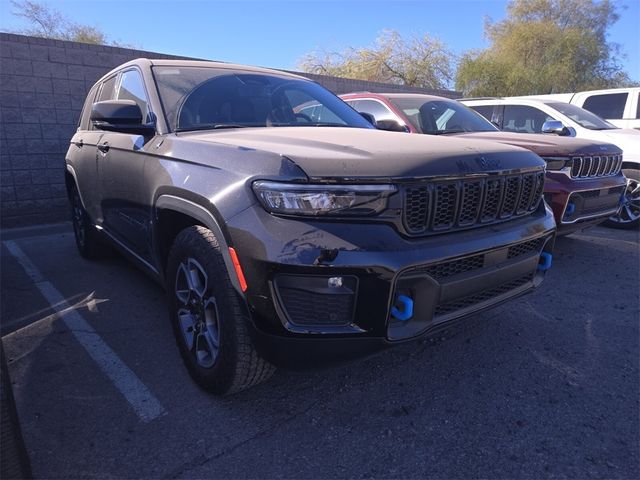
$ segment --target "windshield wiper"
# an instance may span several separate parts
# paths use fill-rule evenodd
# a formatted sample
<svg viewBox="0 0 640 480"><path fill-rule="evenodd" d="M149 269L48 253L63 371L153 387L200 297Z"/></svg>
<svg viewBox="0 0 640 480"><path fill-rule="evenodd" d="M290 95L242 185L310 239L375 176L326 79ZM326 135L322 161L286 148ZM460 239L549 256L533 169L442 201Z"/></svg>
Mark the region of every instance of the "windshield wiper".
<svg viewBox="0 0 640 480"><path fill-rule="evenodd" d="M245 128L250 127L253 125L230 124L212 124L210 125L203 125L187 127L179 127L175 129L175 132L200 131L198 130L226 129L233 128Z"/></svg>

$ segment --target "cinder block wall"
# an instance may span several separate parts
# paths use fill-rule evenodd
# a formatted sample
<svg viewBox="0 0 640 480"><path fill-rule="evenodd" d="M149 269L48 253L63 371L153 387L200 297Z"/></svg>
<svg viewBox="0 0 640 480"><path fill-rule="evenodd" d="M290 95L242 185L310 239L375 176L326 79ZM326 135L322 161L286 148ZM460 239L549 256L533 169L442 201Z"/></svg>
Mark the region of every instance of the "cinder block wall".
<svg viewBox="0 0 640 480"><path fill-rule="evenodd" d="M145 51L39 38L12 34L0 33L0 225L4 227L54 222L69 218L64 179L64 158L69 140L76 128L78 118L87 92L97 79L113 68L132 59L142 57L160 59L185 58ZM429 90L318 75L304 74L338 94L353 91L396 91L432 93L455 98L460 96L458 92Z"/></svg>

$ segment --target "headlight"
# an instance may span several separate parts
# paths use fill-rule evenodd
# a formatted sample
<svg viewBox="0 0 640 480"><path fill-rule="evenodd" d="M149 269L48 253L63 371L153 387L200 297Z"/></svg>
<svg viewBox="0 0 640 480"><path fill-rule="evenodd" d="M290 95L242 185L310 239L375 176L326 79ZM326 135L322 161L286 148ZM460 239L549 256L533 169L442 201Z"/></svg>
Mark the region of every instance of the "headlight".
<svg viewBox="0 0 640 480"><path fill-rule="evenodd" d="M556 171L561 170L566 167L570 166L571 160L565 157L544 157L546 164L546 169L552 171Z"/></svg>
<svg viewBox="0 0 640 480"><path fill-rule="evenodd" d="M273 213L314 216L325 215L371 215L379 213L385 209L387 204L387 198L396 191L396 187L392 185L326 185L292 184L264 181L253 182L253 188L258 198L266 210Z"/></svg>

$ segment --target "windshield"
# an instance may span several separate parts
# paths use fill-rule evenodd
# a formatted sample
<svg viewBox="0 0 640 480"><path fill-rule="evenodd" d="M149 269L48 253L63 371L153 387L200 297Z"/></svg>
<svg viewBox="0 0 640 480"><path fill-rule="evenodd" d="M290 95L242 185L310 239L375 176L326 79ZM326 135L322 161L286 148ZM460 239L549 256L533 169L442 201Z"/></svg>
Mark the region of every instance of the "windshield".
<svg viewBox="0 0 640 480"><path fill-rule="evenodd" d="M475 111L455 101L449 100L427 100L417 97L403 98L389 98L403 113L419 133L432 134L444 134L453 133L498 131L496 127Z"/></svg>
<svg viewBox="0 0 640 480"><path fill-rule="evenodd" d="M603 130L616 129L617 127L588 111L571 104L557 102L559 103L547 103L545 104L568 117L583 127L592 130Z"/></svg>
<svg viewBox="0 0 640 480"><path fill-rule="evenodd" d="M153 67L160 97L170 128L175 131L249 127L311 126L331 126L373 128L365 119L329 91L314 82L274 74L256 73L219 68L178 66L174 67ZM309 104L314 106L314 112L308 112Z"/></svg>

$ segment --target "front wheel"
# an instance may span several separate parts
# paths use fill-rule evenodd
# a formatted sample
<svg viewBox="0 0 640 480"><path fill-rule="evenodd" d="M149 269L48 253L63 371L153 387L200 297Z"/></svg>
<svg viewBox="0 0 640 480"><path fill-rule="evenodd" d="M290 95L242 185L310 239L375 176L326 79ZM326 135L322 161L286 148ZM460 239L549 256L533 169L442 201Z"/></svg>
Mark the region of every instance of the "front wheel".
<svg viewBox="0 0 640 480"><path fill-rule="evenodd" d="M609 218L603 225L613 228L624 229L634 229L640 227L640 170L636 169L623 169L622 172L627 179L627 185L625 190L621 208L618 214Z"/></svg>
<svg viewBox="0 0 640 480"><path fill-rule="evenodd" d="M191 376L202 388L220 395L235 393L267 380L276 369L260 356L255 349L249 336L247 325L250 320L241 307L239 298L231 283L219 244L211 231L201 226L191 226L179 233L172 246L167 263L167 292L172 326L180 352Z"/></svg>

